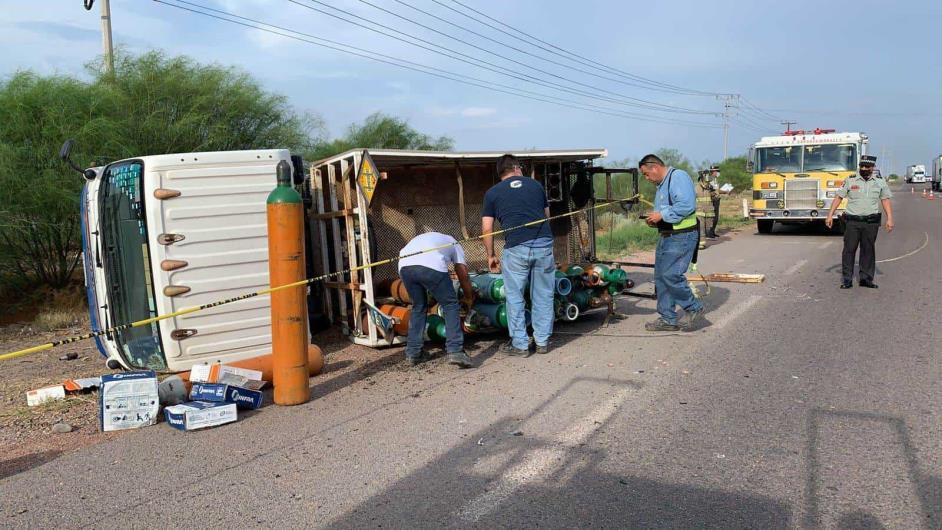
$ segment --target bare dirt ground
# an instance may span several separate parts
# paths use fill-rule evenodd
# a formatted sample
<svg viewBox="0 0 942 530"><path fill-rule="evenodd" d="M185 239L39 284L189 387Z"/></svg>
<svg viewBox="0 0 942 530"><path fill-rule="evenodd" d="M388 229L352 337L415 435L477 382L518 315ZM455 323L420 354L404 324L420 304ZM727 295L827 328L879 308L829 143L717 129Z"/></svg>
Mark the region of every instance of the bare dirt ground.
<svg viewBox="0 0 942 530"><path fill-rule="evenodd" d="M98 426L97 392L67 396L65 400L54 401L35 407L27 407L26 394L29 390L62 383L65 379L95 376L110 373L91 339L4 362L0 367L0 479L50 461L64 454L119 436L121 432L101 433ZM361 383L368 386L373 375L386 370L406 369L401 347L376 350L352 344L337 331L331 330L314 336L314 341L326 354L324 373L311 379L312 385L328 385L333 388ZM0 327L0 352L8 352L87 332L85 328L76 326L51 332L38 332L26 325L18 324ZM58 423L67 423L74 429L67 433L54 433L51 427ZM76 360L59 360L68 353L78 353ZM270 390L265 402L271 403Z"/></svg>

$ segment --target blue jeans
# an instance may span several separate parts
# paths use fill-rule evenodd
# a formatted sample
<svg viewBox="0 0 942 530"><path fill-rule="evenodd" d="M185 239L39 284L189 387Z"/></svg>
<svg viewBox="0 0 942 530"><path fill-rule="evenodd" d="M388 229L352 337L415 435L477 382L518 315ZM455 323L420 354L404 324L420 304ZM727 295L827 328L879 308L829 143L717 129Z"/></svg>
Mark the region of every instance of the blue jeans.
<svg viewBox="0 0 942 530"><path fill-rule="evenodd" d="M702 309L702 303L696 299L691 290L685 276L698 242L698 234L695 230L664 237L660 237L656 247L655 268L655 286L657 297L657 311L662 319L671 324L677 324L677 315L674 305L678 305L688 312Z"/></svg>
<svg viewBox="0 0 942 530"><path fill-rule="evenodd" d="M460 324L458 298L449 274L419 265L402 267L400 276L412 302L410 321L405 354L407 358L415 358L421 354L424 341L428 307L427 292L443 307L446 328L446 340L445 345L447 353L463 352L463 334Z"/></svg>
<svg viewBox="0 0 942 530"><path fill-rule="evenodd" d="M543 346L547 344L552 332L555 315L554 310L555 261L552 247L531 248L523 245L519 245L504 249L501 258L501 270L504 281L506 297L506 305L509 333L514 347L520 349L528 349L529 343L526 327L524 291L529 282L531 306L531 315L534 339L537 345Z"/></svg>

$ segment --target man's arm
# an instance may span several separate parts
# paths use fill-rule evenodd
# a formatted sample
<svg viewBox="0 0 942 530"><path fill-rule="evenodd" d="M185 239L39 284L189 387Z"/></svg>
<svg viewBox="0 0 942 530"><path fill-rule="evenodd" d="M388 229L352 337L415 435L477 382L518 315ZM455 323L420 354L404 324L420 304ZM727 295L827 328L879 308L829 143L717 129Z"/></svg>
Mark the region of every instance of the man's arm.
<svg viewBox="0 0 942 530"><path fill-rule="evenodd" d="M473 287L471 283L466 264L454 263L454 269L459 281L459 284L463 292L462 302L468 309L473 305L475 298Z"/></svg>
<svg viewBox="0 0 942 530"><path fill-rule="evenodd" d="M488 262L489 269L493 272L499 272L499 261L494 253L493 236L489 234L493 233L494 217L484 216L482 219L482 240L485 248L485 252Z"/></svg>
<svg viewBox="0 0 942 530"><path fill-rule="evenodd" d="M838 196L833 199L826 219L825 224L828 228L832 228L833 222L833 217L843 198Z"/></svg>
<svg viewBox="0 0 942 530"><path fill-rule="evenodd" d="M673 205L668 205L660 210L660 216L663 221L673 224L679 222L692 213L696 211L696 194L692 179L687 173L681 170L675 170L671 178L667 192L670 195Z"/></svg>
<svg viewBox="0 0 942 530"><path fill-rule="evenodd" d="M848 180L846 178L840 190L838 190L829 210L825 223L828 228L832 228L833 224L833 216L841 203L848 194L849 191Z"/></svg>
<svg viewBox="0 0 942 530"><path fill-rule="evenodd" d="M889 198L885 198L881 200L883 208L886 213L887 218L886 223L886 229L889 233L893 230L894 226L893 216L891 202Z"/></svg>

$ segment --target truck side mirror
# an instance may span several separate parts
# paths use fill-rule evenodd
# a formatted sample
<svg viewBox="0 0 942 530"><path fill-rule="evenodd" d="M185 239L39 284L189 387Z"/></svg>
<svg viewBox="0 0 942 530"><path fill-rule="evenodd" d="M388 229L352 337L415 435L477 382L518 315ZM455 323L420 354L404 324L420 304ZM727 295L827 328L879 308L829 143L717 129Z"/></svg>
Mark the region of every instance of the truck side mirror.
<svg viewBox="0 0 942 530"><path fill-rule="evenodd" d="M74 143L74 139L67 139L62 146L59 153L59 158L65 162L74 170L78 172L84 174L82 175L88 178L84 170L81 168L71 160L70 155Z"/></svg>

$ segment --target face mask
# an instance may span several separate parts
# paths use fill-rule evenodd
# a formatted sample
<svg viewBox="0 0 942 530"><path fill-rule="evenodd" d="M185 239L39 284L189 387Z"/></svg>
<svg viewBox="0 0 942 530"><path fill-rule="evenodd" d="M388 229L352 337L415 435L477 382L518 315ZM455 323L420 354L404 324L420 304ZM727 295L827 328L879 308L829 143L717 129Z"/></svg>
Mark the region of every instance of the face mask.
<svg viewBox="0 0 942 530"><path fill-rule="evenodd" d="M872 174L873 173L872 169L860 169L859 172L860 176L865 178L869 178Z"/></svg>

